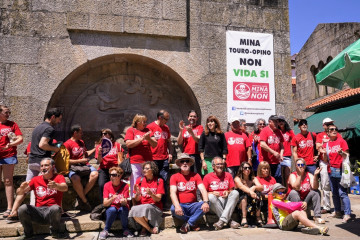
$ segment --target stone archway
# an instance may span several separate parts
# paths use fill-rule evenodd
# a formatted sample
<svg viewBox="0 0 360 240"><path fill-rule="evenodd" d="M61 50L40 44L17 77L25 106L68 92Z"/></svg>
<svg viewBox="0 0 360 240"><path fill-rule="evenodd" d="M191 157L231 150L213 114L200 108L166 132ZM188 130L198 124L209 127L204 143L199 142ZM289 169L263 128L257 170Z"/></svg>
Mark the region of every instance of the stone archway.
<svg viewBox="0 0 360 240"><path fill-rule="evenodd" d="M99 58L88 62L72 72L56 89L47 107L61 107L64 112L64 119L61 126L57 126L57 139L64 140L69 138L69 130L72 124L80 124L84 131L84 139L88 147L92 147L94 141L99 138L100 129L109 128L114 131L116 138L123 136L124 131L130 126L135 113L145 114L148 118L148 123L155 120L158 110L165 109L170 112L171 118L168 124L173 135L177 135L179 120L187 118L187 113L190 109L194 109L200 113L200 107L191 89L177 73L162 63L146 57L137 55L112 55Z"/></svg>

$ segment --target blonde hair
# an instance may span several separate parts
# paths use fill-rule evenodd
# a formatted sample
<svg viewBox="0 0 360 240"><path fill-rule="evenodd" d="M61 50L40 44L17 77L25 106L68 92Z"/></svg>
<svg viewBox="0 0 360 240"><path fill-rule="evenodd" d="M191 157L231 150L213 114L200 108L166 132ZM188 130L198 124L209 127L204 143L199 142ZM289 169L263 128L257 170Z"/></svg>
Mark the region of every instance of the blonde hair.
<svg viewBox="0 0 360 240"><path fill-rule="evenodd" d="M269 170L269 176L271 176L271 169L269 163L267 161L263 161L259 163L257 171L257 176L262 177L263 177L262 174L261 170L264 168L268 168Z"/></svg>
<svg viewBox="0 0 360 240"><path fill-rule="evenodd" d="M143 121L147 121L147 117L145 115L141 114L136 114L134 117L132 122L131 127L136 128L138 122Z"/></svg>

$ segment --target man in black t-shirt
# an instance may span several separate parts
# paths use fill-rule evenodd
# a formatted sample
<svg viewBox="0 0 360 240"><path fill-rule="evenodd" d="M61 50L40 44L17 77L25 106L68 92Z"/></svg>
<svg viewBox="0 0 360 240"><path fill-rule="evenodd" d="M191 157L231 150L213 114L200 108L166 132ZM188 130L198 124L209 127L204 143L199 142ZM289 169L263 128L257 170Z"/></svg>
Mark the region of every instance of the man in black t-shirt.
<svg viewBox="0 0 360 240"><path fill-rule="evenodd" d="M27 173L26 181L30 181L33 177L38 175L40 171L40 163L43 158L47 157L51 157L51 152L58 152L59 148L53 145L53 138L55 131L53 127L61 122L62 118L62 113L60 109L54 108L50 108L46 113L44 122L39 125L34 129L32 134L30 154L28 164L29 162Z"/></svg>

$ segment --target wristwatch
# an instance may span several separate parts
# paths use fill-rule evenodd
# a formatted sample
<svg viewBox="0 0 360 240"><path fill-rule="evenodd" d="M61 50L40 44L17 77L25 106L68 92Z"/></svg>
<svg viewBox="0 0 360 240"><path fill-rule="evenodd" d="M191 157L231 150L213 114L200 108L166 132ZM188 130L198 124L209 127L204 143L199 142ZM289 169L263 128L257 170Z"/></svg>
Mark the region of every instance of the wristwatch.
<svg viewBox="0 0 360 240"><path fill-rule="evenodd" d="M202 201L205 203L209 204L209 201Z"/></svg>

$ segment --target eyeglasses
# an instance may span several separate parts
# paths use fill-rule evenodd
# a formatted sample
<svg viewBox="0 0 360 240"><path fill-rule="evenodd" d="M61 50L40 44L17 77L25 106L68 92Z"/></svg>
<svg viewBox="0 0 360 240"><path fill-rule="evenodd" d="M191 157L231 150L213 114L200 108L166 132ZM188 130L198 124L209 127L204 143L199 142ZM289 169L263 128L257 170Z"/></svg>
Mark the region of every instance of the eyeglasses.
<svg viewBox="0 0 360 240"><path fill-rule="evenodd" d="M251 167L245 167L242 169L247 170L251 170Z"/></svg>
<svg viewBox="0 0 360 240"><path fill-rule="evenodd" d="M221 163L218 163L213 165L217 166L223 166L225 164Z"/></svg>
<svg viewBox="0 0 360 240"><path fill-rule="evenodd" d="M336 128L329 128L329 132L335 131L339 130Z"/></svg>
<svg viewBox="0 0 360 240"><path fill-rule="evenodd" d="M180 162L181 164L188 163L191 161L189 160L181 160Z"/></svg>
<svg viewBox="0 0 360 240"><path fill-rule="evenodd" d="M110 174L111 177L120 177L120 174L123 174L121 173L119 174Z"/></svg>
<svg viewBox="0 0 360 240"><path fill-rule="evenodd" d="M259 123L258 126L265 126L265 123Z"/></svg>
<svg viewBox="0 0 360 240"><path fill-rule="evenodd" d="M287 194L285 192L275 192L280 195Z"/></svg>
<svg viewBox="0 0 360 240"><path fill-rule="evenodd" d="M306 165L302 163L303 164L297 164L298 167L304 167Z"/></svg>

